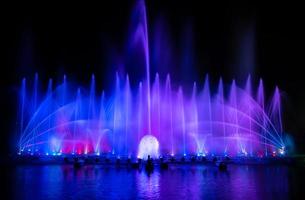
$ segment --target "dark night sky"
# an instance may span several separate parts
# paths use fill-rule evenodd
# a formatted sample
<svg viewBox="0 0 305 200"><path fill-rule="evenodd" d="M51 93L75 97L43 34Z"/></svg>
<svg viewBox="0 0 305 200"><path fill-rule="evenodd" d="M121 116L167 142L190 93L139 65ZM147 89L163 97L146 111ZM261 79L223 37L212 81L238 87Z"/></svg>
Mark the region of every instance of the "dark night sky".
<svg viewBox="0 0 305 200"><path fill-rule="evenodd" d="M174 65L168 68L175 80L189 84L194 80L203 80L205 74L209 73L212 79L216 82L221 75L228 84L234 77L241 85L250 72L255 81L262 77L266 86L267 94L271 96L271 91L277 84L283 92L284 122L285 130L295 136L299 150L304 152L305 132L305 79L303 74L305 49L304 13L300 5L253 5L229 4L215 5L201 4L197 1L176 1L147 1L148 24L150 39L150 47L154 46L154 38L156 27L162 27L165 35L164 45L169 44L172 51L168 55L168 61ZM59 81L64 74L75 81L87 85L91 74L95 72L101 88L114 81L109 76L116 70L114 66L126 48L125 42L128 38L128 29L134 2L118 1L107 4L103 0L101 5L38 5L40 9L22 5L9 5L3 9L9 11L2 16L1 31L5 34L1 38L1 47L6 52L1 62L1 123L1 153L7 156L9 147L16 137L14 127L16 120L17 93L22 77L33 77L35 72L39 73L40 79L46 83L48 78L52 77ZM192 58L188 61L194 66L190 68L181 67L179 59L188 52ZM132 76L138 77L133 67L125 69ZM160 67L151 71L165 71L168 69ZM155 50L151 49L152 55Z"/></svg>

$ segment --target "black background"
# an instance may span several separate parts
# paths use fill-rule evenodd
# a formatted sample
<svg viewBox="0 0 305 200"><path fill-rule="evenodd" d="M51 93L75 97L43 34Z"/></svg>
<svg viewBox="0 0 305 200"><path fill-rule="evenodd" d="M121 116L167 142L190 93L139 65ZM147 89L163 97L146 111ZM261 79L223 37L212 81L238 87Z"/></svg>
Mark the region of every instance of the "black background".
<svg viewBox="0 0 305 200"><path fill-rule="evenodd" d="M293 135L298 148L298 152L304 152L305 130L305 81L303 72L305 47L304 12L301 5L271 4L243 4L219 3L212 5L198 1L147 1L148 27L150 36L154 34L154 27L160 22L165 26L172 51L171 58L176 65L171 66L173 79L188 84L192 84L192 80L202 81L207 72L215 83L221 75L227 84L234 78L242 85L250 72L253 78L253 83L257 83L259 76L263 78L268 97L277 84L282 91L284 122L284 129ZM4 6L1 18L1 30L4 34L1 38L1 47L4 51L4 58L0 60L1 91L0 95L1 111L0 147L2 156L7 156L14 148L15 140L18 136L16 132L17 97L22 77L32 78L37 71L42 84L46 84L50 76L59 82L64 74L80 84L89 84L91 74L95 73L100 88L107 87L109 83L113 82L111 75L115 70L117 55L121 55L124 50L125 42L128 38L128 30L134 1L103 1L96 5L71 4L67 5L58 4L50 5L26 5L16 4ZM192 42L192 66L189 70L193 73L184 73L177 63L177 59L182 55L185 36L185 30L191 30L190 34ZM131 77L138 77L136 71L126 68ZM154 39L150 39L150 46L153 46ZM241 42L249 36L245 43Z"/></svg>

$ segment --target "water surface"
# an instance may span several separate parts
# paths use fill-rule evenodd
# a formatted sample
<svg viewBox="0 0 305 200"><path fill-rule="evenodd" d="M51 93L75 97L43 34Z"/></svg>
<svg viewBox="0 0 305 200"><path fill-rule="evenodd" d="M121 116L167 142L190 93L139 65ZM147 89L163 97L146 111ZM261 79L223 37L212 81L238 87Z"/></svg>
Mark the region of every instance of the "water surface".
<svg viewBox="0 0 305 200"><path fill-rule="evenodd" d="M227 171L223 172L212 166L172 166L167 170L162 170L156 169L153 173L148 174L143 170L128 169L124 167L118 168L114 166L89 165L77 170L70 165L56 165L30 166L20 165L2 170L5 178L1 180L6 182L5 192L10 199L36 199L51 200L74 199L231 199L293 199L304 199L304 169L284 166L264 166L230 165Z"/></svg>

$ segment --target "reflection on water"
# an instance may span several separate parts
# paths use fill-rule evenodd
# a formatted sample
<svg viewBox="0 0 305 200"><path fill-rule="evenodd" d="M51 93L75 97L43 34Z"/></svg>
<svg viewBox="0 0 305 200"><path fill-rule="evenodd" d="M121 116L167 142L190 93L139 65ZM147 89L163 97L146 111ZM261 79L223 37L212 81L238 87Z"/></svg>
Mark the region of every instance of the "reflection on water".
<svg viewBox="0 0 305 200"><path fill-rule="evenodd" d="M86 166L77 170L69 165L48 165L44 166L18 166L9 170L11 182L11 188L10 195L17 199L52 199L56 200L67 199L248 199L281 199L300 198L304 193L301 186L302 178L304 178L303 169L297 169L284 166L244 166L230 165L227 172L222 172L211 166L170 166L170 169L164 171L156 169L153 173L147 174L144 170L140 171L124 168L98 166Z"/></svg>

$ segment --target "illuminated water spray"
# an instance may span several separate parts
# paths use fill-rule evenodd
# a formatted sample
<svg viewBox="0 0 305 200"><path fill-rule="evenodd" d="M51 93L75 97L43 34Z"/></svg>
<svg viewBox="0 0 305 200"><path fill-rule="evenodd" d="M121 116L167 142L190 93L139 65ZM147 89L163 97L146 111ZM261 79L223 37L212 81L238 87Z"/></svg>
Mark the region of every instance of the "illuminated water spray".
<svg viewBox="0 0 305 200"><path fill-rule="evenodd" d="M267 156L276 154L284 155L287 148L285 144L282 122L281 99L280 90L276 86L271 101L267 102L262 79L257 83L248 78L245 84L239 86L234 79L230 84L225 84L220 77L214 88L208 76L201 78L188 89L183 83L177 84L172 82L170 74L155 73L155 79L150 84L150 64L149 47L146 12L144 1L138 1L135 12L137 25L133 37L133 43L141 44L138 50L143 52L145 59L145 73L144 78L134 85L132 80L138 77L117 72L114 76L115 80L112 91L97 91L98 79L93 74L89 85L80 87L67 77L63 77L62 83L54 84L51 78L46 89L42 90L40 84L44 81L39 79L37 73L32 82L22 78L20 93L20 102L18 130L20 137L18 144L18 150L20 154L58 155L65 154L86 154L94 155L109 154L119 156L131 156L143 158L149 155L155 158L161 155L194 155Z"/></svg>
<svg viewBox="0 0 305 200"><path fill-rule="evenodd" d="M147 18L146 9L144 1L139 1L136 7L135 11L138 22L134 37L135 42L139 42L142 46L144 53L145 59L146 79L146 90L147 98L146 96L147 102L147 116L148 130L148 134L151 134L151 101L150 74L150 66L149 45L148 31L147 24Z"/></svg>

